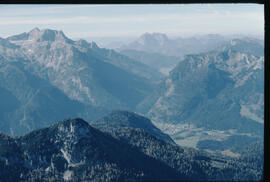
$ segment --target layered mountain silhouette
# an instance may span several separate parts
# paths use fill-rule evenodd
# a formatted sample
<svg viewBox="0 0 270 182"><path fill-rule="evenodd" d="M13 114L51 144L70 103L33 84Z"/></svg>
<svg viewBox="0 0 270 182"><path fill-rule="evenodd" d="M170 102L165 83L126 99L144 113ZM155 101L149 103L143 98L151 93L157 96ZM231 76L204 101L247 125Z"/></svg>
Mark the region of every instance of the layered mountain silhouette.
<svg viewBox="0 0 270 182"><path fill-rule="evenodd" d="M261 178L261 173L242 161L236 161L224 158L219 158L203 153L197 151L193 149L183 148L159 139L143 130L134 128L114 130L110 134L102 132L92 127L82 119L76 118L61 121L49 127L37 130L20 137L11 137L1 133L0 138L0 181L4 180L15 181L83 181L179 181L224 180L257 180Z"/></svg>
<svg viewBox="0 0 270 182"><path fill-rule="evenodd" d="M166 34L160 33L145 33L136 40L128 44L120 46L118 49L120 53L146 64L162 73L166 75L174 68L183 56L192 54L196 54L200 53L207 52L214 50L223 45L228 41L233 39L233 36L223 36L215 34L210 34L198 36L187 37L185 38L181 37L169 38ZM258 40L258 44L263 42Z"/></svg>
<svg viewBox="0 0 270 182"><path fill-rule="evenodd" d="M94 42L89 42L82 40L75 41L70 39L61 31L35 28L29 32L9 37L5 39L0 38L0 101L0 131L10 135L23 135L36 129L48 126L64 118L72 118L81 117L103 132L109 133L116 139L130 136L125 130L143 136L147 133L161 140L174 144L193 147L204 150L217 152L235 157L241 155L241 150L237 146L247 146L254 142L259 142L263 141L264 85L264 49L262 41L249 38L233 39L228 41L225 37L217 35L209 35L190 38L169 38L164 34L155 33L151 34L147 33L134 42L121 48L117 51L101 48ZM120 110L128 110L138 113L144 116L129 112ZM123 134L118 136L118 130ZM110 113L113 109L118 111Z"/></svg>

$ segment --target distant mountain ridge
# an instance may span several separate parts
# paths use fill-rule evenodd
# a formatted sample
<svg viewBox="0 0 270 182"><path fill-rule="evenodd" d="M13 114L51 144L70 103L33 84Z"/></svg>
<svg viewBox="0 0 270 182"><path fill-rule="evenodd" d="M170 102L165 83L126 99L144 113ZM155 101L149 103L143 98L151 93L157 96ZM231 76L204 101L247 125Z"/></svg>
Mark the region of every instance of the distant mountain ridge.
<svg viewBox="0 0 270 182"><path fill-rule="evenodd" d="M221 45L229 39L223 36L212 34L187 38L180 38L182 37L174 38L169 38L166 34L162 33L145 33L140 36L137 40L130 43L122 46L118 49L121 51L125 50L129 50L144 51L150 53L157 53L169 56L174 56L181 57L188 54L193 54L197 53L204 52L214 49Z"/></svg>
<svg viewBox="0 0 270 182"><path fill-rule="evenodd" d="M39 28L35 28L28 33L23 33L18 35L12 36L7 38L7 40L12 41L21 41L25 40L41 42L44 41L55 41L57 40L71 42L73 41L69 39L64 35L65 34L61 31L46 29L40 30Z"/></svg>
<svg viewBox="0 0 270 182"><path fill-rule="evenodd" d="M144 51L140 51L132 49L126 49L119 52L129 57L139 61L152 67L165 75L168 75L169 71L175 67L180 60L180 57L174 56L167 56L163 54L157 53L151 53Z"/></svg>
<svg viewBox="0 0 270 182"><path fill-rule="evenodd" d="M170 71L174 68L183 56L194 54L197 54L214 50L219 49L235 38L249 40L252 42L255 41L260 44L263 44L263 41L258 39L246 37L236 36L224 36L216 34L210 34L198 36L194 36L185 38L180 37L170 38L165 34L161 33L145 33L136 40L128 44L122 46L117 49L119 52L131 58L138 60L143 63L146 64L164 74L164 75L168 75Z"/></svg>

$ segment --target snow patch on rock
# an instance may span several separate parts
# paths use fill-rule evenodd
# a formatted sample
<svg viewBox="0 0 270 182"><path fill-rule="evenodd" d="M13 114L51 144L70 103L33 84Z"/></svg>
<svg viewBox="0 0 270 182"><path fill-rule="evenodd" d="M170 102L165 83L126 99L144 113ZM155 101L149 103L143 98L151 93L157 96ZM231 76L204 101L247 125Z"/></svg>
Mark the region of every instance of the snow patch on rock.
<svg viewBox="0 0 270 182"><path fill-rule="evenodd" d="M246 117L255 121L263 124L264 122L264 120L256 115L256 114L250 111L249 106L245 105L241 105L241 107L240 114L245 117Z"/></svg>
<svg viewBox="0 0 270 182"><path fill-rule="evenodd" d="M63 175L63 179L66 181L70 181L72 179L73 171L69 170L66 170Z"/></svg>
<svg viewBox="0 0 270 182"><path fill-rule="evenodd" d="M68 163L69 165L71 162L71 158L69 154L68 155L68 151L67 153L64 149L62 149L60 150L63 155L63 156Z"/></svg>

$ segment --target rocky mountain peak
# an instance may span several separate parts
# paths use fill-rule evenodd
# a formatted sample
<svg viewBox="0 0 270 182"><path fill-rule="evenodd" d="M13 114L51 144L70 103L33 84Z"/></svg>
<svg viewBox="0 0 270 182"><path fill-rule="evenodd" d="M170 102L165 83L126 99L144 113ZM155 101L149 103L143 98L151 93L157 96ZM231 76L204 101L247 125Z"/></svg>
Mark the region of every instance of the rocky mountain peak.
<svg viewBox="0 0 270 182"><path fill-rule="evenodd" d="M77 44L83 47L88 47L89 43L85 40L83 39L79 39L81 40L76 41L76 45Z"/></svg>
<svg viewBox="0 0 270 182"><path fill-rule="evenodd" d="M163 33L158 33L154 32L153 34L152 32L152 36L156 39L162 41L167 41L168 39L167 35Z"/></svg>
<svg viewBox="0 0 270 182"><path fill-rule="evenodd" d="M66 119L59 122L59 125L72 125L70 124L74 125L86 127L89 126L87 122L80 118L75 118L73 119Z"/></svg>
<svg viewBox="0 0 270 182"><path fill-rule="evenodd" d="M146 33L141 36L140 37L138 40L139 43L143 45L151 44L155 44L162 45L167 41L169 40L166 34L159 33L155 33L149 34L151 33Z"/></svg>
<svg viewBox="0 0 270 182"><path fill-rule="evenodd" d="M99 49L98 45L93 41L89 42L85 41L87 40L81 39L77 41L76 40L76 44L82 47L87 48L88 47L93 49L97 48L95 49Z"/></svg>
<svg viewBox="0 0 270 182"><path fill-rule="evenodd" d="M142 127L144 127L149 124L152 124L150 120L149 119L132 112L120 110L114 110L106 117L111 118L112 118L116 125L117 124L129 126L135 126L146 125Z"/></svg>
<svg viewBox="0 0 270 182"><path fill-rule="evenodd" d="M97 44L93 41L90 43L90 47L93 49L98 49L99 48Z"/></svg>
<svg viewBox="0 0 270 182"><path fill-rule="evenodd" d="M27 32L18 35L12 36L7 38L7 40L14 41L20 41L27 40L36 42L49 41L70 41L72 40L68 39L62 31L48 29L44 29L40 30L39 28L35 28L30 31L31 32L25 33Z"/></svg>
<svg viewBox="0 0 270 182"><path fill-rule="evenodd" d="M91 135L90 129L91 127L87 122L79 118L74 118L76 119L68 119L61 121L57 124L58 134L62 139L65 138L65 139L72 138L78 140L85 137L85 138L89 138Z"/></svg>
<svg viewBox="0 0 270 182"><path fill-rule="evenodd" d="M141 39L151 39L149 38L161 39L165 40L168 39L167 35L163 33L156 33L158 32L150 33L147 32L140 36Z"/></svg>
<svg viewBox="0 0 270 182"><path fill-rule="evenodd" d="M41 41L55 41L57 40L64 41L69 39L64 35L65 34L61 31L46 29L40 30L37 28L33 29L33 30L29 32L29 38L30 40Z"/></svg>
<svg viewBox="0 0 270 182"><path fill-rule="evenodd" d="M264 56L264 48L263 41L257 39L243 38L236 38L238 39L233 39L227 43L223 46L223 50L230 50L234 52L244 53L245 54L252 55L260 57L260 56Z"/></svg>
<svg viewBox="0 0 270 182"><path fill-rule="evenodd" d="M40 32L40 29L37 27L36 27L29 32L30 33Z"/></svg>

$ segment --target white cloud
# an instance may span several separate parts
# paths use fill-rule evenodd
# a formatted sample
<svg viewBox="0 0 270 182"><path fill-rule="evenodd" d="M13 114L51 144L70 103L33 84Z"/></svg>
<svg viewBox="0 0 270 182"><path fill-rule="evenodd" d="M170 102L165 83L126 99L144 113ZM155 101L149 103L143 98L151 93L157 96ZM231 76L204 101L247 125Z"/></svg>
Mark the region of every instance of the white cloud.
<svg viewBox="0 0 270 182"><path fill-rule="evenodd" d="M32 8L29 12L22 8L10 8L5 11L1 11L4 8L0 6L0 23L2 30L2 36L9 33L10 31L8 27L19 27L16 29L27 30L26 27L38 27L60 29L68 33L73 37L83 37L102 34L102 36L116 36L137 35L146 32L160 32L176 34L228 33L226 34L233 33L263 33L264 29L264 15L262 10L258 11L235 11L234 9L224 8L216 8L212 5L192 6L188 10L182 11L186 5L181 5L180 11L165 12L159 6L159 11L149 11L137 13L130 13L126 10L130 7L134 7L131 5L125 5L125 7L120 10L127 9L119 14L115 13L117 9L113 9L112 5L109 9L107 5L64 5L52 6L48 5L43 7L39 6L32 6L38 8ZM94 7L104 7L110 12L100 12ZM9 12L13 16L8 16ZM76 12L72 10L76 8ZM3 33L4 29L7 33ZM90 10L89 8L94 8ZM70 9L70 14L68 13Z"/></svg>
<svg viewBox="0 0 270 182"><path fill-rule="evenodd" d="M111 17L97 16L85 16L69 17L57 18L53 17L49 18L37 17L33 17L29 18L25 17L24 18L18 17L0 17L0 25L10 25L31 24L37 25L44 24L81 24L104 23L116 23L149 22L172 21L193 21L194 23L202 21L226 21L230 22L230 20L238 20L241 22L243 19L251 21L261 21L263 24L263 13L233 13L228 11L224 14L217 11L205 14L193 13L182 15L184 14L153 14L133 16L124 16L126 17L120 16Z"/></svg>
<svg viewBox="0 0 270 182"><path fill-rule="evenodd" d="M17 17L15 16L22 17L27 17L31 16L33 17L37 16L50 15L58 15L62 13L68 14L73 12L76 11L81 11L85 9L94 8L96 8L96 5L3 5L1 6L0 4L0 17Z"/></svg>

